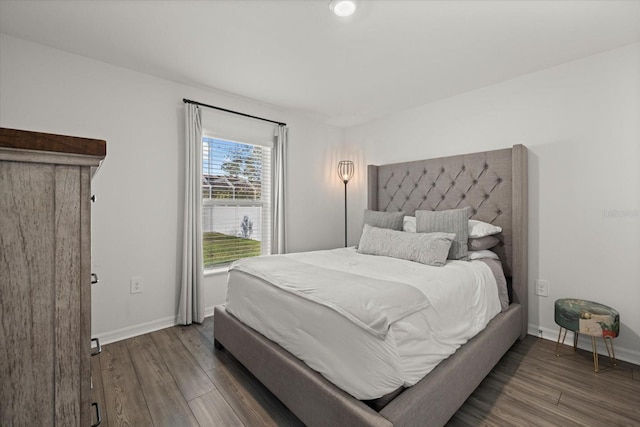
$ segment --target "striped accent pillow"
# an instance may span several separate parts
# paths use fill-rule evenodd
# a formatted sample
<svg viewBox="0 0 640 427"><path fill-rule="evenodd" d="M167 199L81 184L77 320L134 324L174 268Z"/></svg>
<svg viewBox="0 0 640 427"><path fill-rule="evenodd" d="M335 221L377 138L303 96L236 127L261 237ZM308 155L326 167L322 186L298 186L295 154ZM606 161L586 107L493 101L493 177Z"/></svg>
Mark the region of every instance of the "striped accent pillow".
<svg viewBox="0 0 640 427"><path fill-rule="evenodd" d="M392 212L374 211L365 209L364 214L364 223L373 227L402 231L403 224L404 212Z"/></svg>
<svg viewBox="0 0 640 427"><path fill-rule="evenodd" d="M455 233L456 237L453 242L449 251L448 259L457 260L468 260L468 222L470 207L465 208L460 209L437 211L432 211L420 210L416 211L416 231L419 233L432 233L436 232L451 233Z"/></svg>

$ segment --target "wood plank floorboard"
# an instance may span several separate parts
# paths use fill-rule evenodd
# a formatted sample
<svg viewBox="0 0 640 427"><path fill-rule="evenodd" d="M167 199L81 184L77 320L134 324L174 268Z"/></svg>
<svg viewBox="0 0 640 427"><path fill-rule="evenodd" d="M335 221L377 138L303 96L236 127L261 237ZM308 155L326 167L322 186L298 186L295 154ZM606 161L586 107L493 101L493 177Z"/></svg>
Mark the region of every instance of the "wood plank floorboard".
<svg viewBox="0 0 640 427"><path fill-rule="evenodd" d="M143 396L138 378L128 353L126 341L121 341L103 347L103 351L99 356L101 366L105 399L105 413L111 427L130 426L153 426L147 404Z"/></svg>
<svg viewBox="0 0 640 427"><path fill-rule="evenodd" d="M104 346L102 354L92 359L92 373L102 377L93 384L102 388L103 396L95 389L93 398L104 401L103 426L243 426L303 426L294 415L228 352L213 348L213 318L209 317L202 325L178 326ZM555 342L529 337L516 343L446 425L453 427L498 426L640 426L640 366L618 361L617 367L610 367L607 356L600 356L601 373L594 373L591 353L580 349L576 352L569 346L561 347L560 357L555 357Z"/></svg>
<svg viewBox="0 0 640 427"><path fill-rule="evenodd" d="M183 326L177 326L173 328L177 336L182 343L204 371L209 371L228 362L229 358L228 352L214 350L213 335L209 341L204 334L196 327L192 326L187 327Z"/></svg>
<svg viewBox="0 0 640 427"><path fill-rule="evenodd" d="M528 414L517 413L517 408L510 408L504 405L505 401L502 401L503 406L497 406L495 401L492 402L480 399L475 395L471 395L464 404L464 409L457 412L453 417L459 420L461 415L469 413L473 414L481 422L462 423L461 425L468 427L473 426L536 426L543 425L539 419L529 417Z"/></svg>
<svg viewBox="0 0 640 427"><path fill-rule="evenodd" d="M205 318L202 324L193 324L192 327L196 329L203 334L203 336L213 344L214 338L214 329L213 316Z"/></svg>
<svg viewBox="0 0 640 427"><path fill-rule="evenodd" d="M184 397L187 402L205 394L215 389L214 385L209 378L184 345L178 340L173 328L163 329L150 334L152 340L162 357Z"/></svg>
<svg viewBox="0 0 640 427"><path fill-rule="evenodd" d="M589 420L583 425L606 426L640 426L640 419L637 414L633 414L631 409L626 406L623 408L624 412L617 411L615 405L610 404L616 399L600 398L595 398L590 391L586 391L577 395L575 392L563 392L558 405L561 408L566 408L587 416Z"/></svg>
<svg viewBox="0 0 640 427"><path fill-rule="evenodd" d="M559 408L556 404L526 393L511 391L504 391L500 384L487 378L471 396L475 399L480 400L492 408L497 407L502 409L500 414L509 414L510 417L504 425L515 425L523 423L527 425L535 425L582 426L587 425L591 419L579 412L575 413L571 410Z"/></svg>
<svg viewBox="0 0 640 427"><path fill-rule="evenodd" d="M563 369L563 365L557 366L541 360L523 364L516 374L524 378L542 383L562 391L588 391L592 393L604 392L611 398L616 399L626 405L640 404L640 388L630 379L615 378L612 373L611 377L607 377L608 372L601 371L598 375L593 372L593 365L585 366L583 370L576 371L570 365Z"/></svg>
<svg viewBox="0 0 640 427"><path fill-rule="evenodd" d="M627 395L620 395L608 386L598 387L582 386L583 383L572 381L572 379L562 375L550 376L545 373L532 374L525 367L519 374L526 381L539 385L556 389L561 390L562 394L558 402L559 404L564 402L571 396L577 396L583 405L594 406L601 405L601 402L608 402L604 412L615 412L619 414L623 414L630 419L637 419L637 425L640 425L640 394L634 393Z"/></svg>
<svg viewBox="0 0 640 427"><path fill-rule="evenodd" d="M217 390L214 390L189 402L189 405L197 420L201 426L215 426L244 427L244 423L240 420L224 398Z"/></svg>
<svg viewBox="0 0 640 427"><path fill-rule="evenodd" d="M303 424L271 393L251 374L237 361L219 367L207 373L212 379L218 389L247 426L302 426Z"/></svg>
<svg viewBox="0 0 640 427"><path fill-rule="evenodd" d="M176 426L186 427L191 426L199 426L195 418L162 357L149 334L146 334L126 340L131 360L136 370L142 391L149 407L153 423L156 427L163 426L171 427Z"/></svg>
<svg viewBox="0 0 640 427"><path fill-rule="evenodd" d="M487 426L498 426L497 422L491 422L487 419L486 414L490 411L477 411L473 406L469 405L466 411L459 411L451 418L447 424L447 427L455 427L480 426L480 425Z"/></svg>
<svg viewBox="0 0 640 427"><path fill-rule="evenodd" d="M559 390L537 383L533 383L520 377L494 370L487 377L487 382L491 381L495 381L502 384L502 388L505 393L517 392L531 395L553 404L557 404L561 397L561 393Z"/></svg>

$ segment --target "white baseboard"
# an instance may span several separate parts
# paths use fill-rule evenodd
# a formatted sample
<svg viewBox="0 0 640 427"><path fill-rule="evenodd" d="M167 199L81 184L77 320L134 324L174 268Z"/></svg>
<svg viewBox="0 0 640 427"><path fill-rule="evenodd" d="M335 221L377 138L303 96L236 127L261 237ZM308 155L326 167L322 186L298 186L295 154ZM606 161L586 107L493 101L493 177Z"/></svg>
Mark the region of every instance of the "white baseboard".
<svg viewBox="0 0 640 427"><path fill-rule="evenodd" d="M115 330L93 335L93 337L99 338L101 345L103 345L119 341L141 335L174 326L178 324L176 315L167 317Z"/></svg>
<svg viewBox="0 0 640 427"><path fill-rule="evenodd" d="M616 359L622 360L628 362L638 365L640 365L640 352L633 350L617 346L614 338L614 348ZM559 328L555 329L551 329L529 324L528 327L528 334L545 339L556 342L558 338ZM592 350L590 337L583 335L578 338L578 348L591 352ZM574 333L568 330L564 345L573 346ZM606 350L600 341L598 348L598 353L602 355L607 356Z"/></svg>
<svg viewBox="0 0 640 427"><path fill-rule="evenodd" d="M206 307L205 310L205 317L210 317L214 315L214 310L215 306L210 306L212 307Z"/></svg>
<svg viewBox="0 0 640 427"><path fill-rule="evenodd" d="M104 345L115 342L167 328L180 324L176 315L166 317L152 321L130 326L115 330L92 335L92 337L96 337L100 339L100 344ZM205 308L205 317L213 316L214 312L214 306Z"/></svg>

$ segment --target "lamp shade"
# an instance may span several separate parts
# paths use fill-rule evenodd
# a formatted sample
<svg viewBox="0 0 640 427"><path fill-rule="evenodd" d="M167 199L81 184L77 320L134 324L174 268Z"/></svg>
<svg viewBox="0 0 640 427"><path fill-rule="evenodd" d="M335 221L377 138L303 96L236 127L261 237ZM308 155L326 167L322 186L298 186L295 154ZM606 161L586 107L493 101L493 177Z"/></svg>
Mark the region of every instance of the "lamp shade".
<svg viewBox="0 0 640 427"><path fill-rule="evenodd" d="M355 171L353 162L349 160L345 160L338 163L338 175L345 185L346 185L353 176Z"/></svg>

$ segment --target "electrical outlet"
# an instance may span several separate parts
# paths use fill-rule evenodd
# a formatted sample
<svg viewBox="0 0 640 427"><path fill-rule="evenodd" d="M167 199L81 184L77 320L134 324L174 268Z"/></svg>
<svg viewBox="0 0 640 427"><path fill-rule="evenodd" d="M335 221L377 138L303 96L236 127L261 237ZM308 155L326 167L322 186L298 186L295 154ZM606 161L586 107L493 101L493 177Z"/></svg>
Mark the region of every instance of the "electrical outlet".
<svg viewBox="0 0 640 427"><path fill-rule="evenodd" d="M143 291L143 277L141 276L132 276L130 280L130 292L131 294L142 293Z"/></svg>
<svg viewBox="0 0 640 427"><path fill-rule="evenodd" d="M549 282L545 280L538 279L535 283L535 287L536 295L544 297L548 297L549 293Z"/></svg>

